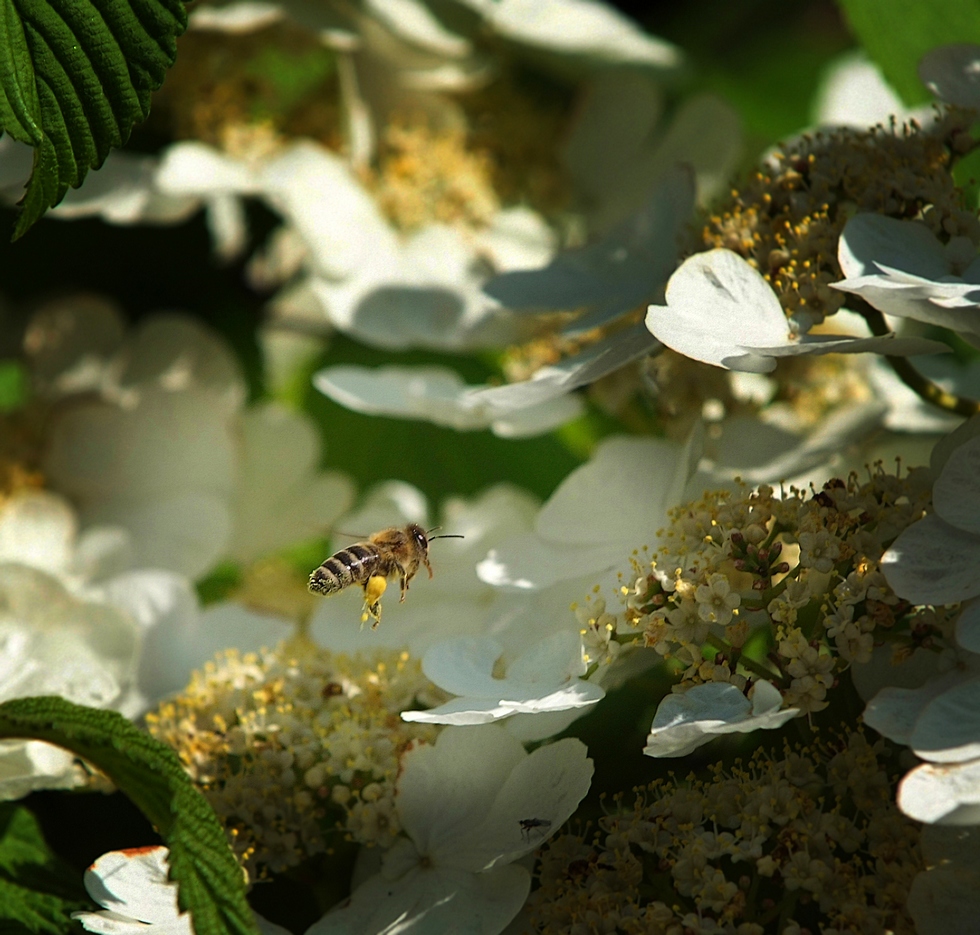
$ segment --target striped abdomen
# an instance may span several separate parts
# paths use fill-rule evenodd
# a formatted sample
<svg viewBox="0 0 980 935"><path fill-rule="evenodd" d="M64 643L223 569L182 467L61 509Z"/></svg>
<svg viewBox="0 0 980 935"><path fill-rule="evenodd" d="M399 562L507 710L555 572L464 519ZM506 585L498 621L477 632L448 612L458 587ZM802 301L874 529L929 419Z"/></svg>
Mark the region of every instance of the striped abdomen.
<svg viewBox="0 0 980 935"><path fill-rule="evenodd" d="M311 591L325 594L334 593L354 584L363 584L375 574L387 575L388 571L379 548L369 543L355 543L347 548L339 551L327 559L311 574L309 585Z"/></svg>

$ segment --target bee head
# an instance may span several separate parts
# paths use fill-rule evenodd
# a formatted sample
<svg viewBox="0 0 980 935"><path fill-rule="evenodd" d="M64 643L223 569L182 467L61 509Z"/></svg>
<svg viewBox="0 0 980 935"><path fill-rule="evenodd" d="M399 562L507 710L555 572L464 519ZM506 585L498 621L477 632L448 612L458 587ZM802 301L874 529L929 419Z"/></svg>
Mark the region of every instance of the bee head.
<svg viewBox="0 0 980 935"><path fill-rule="evenodd" d="M408 525L407 531L414 545L423 555L427 552L428 546L428 539L426 531L417 524L413 523Z"/></svg>

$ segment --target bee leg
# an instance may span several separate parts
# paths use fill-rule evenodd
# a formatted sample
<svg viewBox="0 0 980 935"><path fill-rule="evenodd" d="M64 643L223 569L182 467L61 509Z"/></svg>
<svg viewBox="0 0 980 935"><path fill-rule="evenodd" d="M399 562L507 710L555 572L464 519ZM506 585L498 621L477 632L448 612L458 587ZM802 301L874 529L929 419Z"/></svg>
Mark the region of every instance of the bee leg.
<svg viewBox="0 0 980 935"><path fill-rule="evenodd" d="M410 581L413 576L414 572L407 571L404 567L398 565L398 570L400 574L400 602L404 602L409 586Z"/></svg>
<svg viewBox="0 0 980 935"><path fill-rule="evenodd" d="M428 572L428 576L430 580L433 578L433 570L427 555L423 555L423 561L425 566Z"/></svg>
<svg viewBox="0 0 980 935"><path fill-rule="evenodd" d="M362 615L362 624L366 622L369 618L373 618L372 629L376 629L380 623L381 615L381 608L380 601L387 588L387 580L382 576L376 575L369 578L363 587L365 596L365 609Z"/></svg>

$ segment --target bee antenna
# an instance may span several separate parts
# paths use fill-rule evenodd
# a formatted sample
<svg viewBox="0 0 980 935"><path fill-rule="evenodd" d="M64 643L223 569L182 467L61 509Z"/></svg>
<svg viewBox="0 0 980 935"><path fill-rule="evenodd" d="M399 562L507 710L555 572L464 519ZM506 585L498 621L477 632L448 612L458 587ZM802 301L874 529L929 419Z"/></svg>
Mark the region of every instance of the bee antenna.
<svg viewBox="0 0 980 935"><path fill-rule="evenodd" d="M465 538L465 536L461 534L445 534L438 536L432 536L428 537L430 541L437 539L448 538Z"/></svg>

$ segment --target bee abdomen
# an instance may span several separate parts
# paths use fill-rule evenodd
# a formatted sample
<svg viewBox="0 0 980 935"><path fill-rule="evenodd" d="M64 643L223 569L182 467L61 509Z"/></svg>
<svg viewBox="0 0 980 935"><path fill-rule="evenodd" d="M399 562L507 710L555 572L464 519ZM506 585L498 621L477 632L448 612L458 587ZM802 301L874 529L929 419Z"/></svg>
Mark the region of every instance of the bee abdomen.
<svg viewBox="0 0 980 935"><path fill-rule="evenodd" d="M339 551L327 559L310 576L309 587L312 592L327 594L339 591L353 584L366 582L374 572L379 562L380 556L376 550L364 544L357 543L347 548Z"/></svg>

